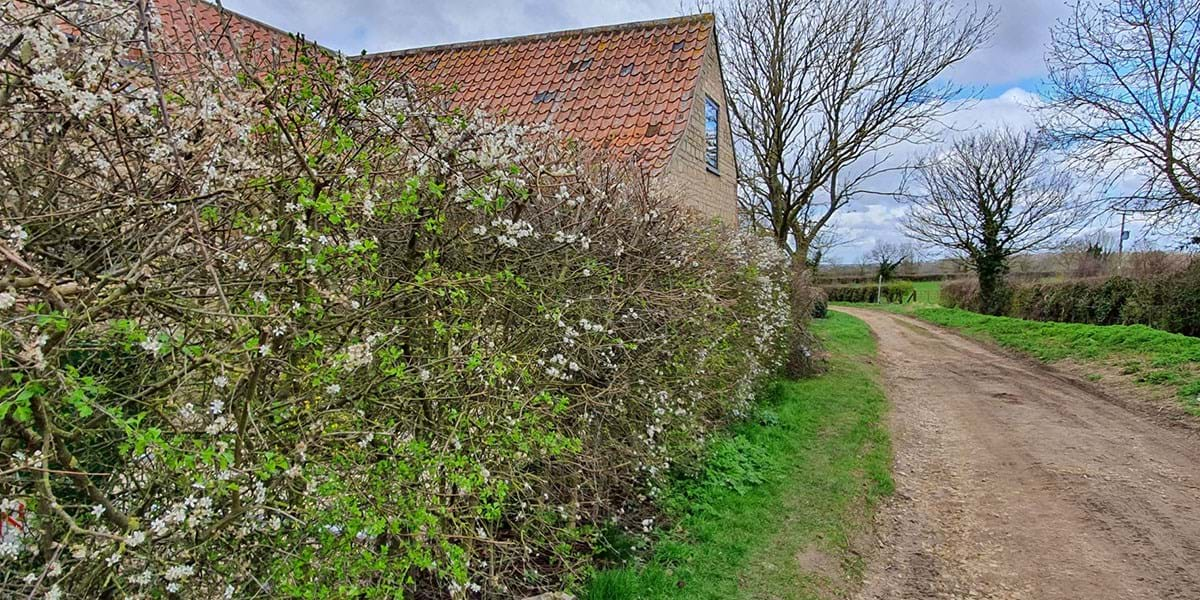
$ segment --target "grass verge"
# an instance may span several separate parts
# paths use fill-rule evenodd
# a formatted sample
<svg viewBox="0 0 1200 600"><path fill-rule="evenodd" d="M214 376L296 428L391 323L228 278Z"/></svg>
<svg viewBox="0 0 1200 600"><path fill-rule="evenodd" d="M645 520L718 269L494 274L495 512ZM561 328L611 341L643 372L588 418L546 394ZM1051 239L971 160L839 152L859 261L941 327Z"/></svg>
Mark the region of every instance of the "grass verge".
<svg viewBox="0 0 1200 600"><path fill-rule="evenodd" d="M756 418L740 425L711 445L708 458L697 472L678 479L665 493L665 505L677 525L660 535L648 556L625 556L625 566L597 572L580 595L586 600L614 600L667 598L710 599L755 598L806 599L841 597L861 580L864 564L853 544L869 525L870 512L881 497L892 492L889 443L883 419L887 407L874 364L875 343L865 323L847 315L834 313L813 325L831 355L829 373L807 381L780 381L769 387Z"/></svg>
<svg viewBox="0 0 1200 600"><path fill-rule="evenodd" d="M1092 371L1086 378L1096 381L1106 378L1125 379L1144 386L1160 386L1177 397L1185 410L1200 417L1200 339L1163 331L1140 325L1114 325L1108 326L1034 321L1005 317L994 317L957 309L917 306L906 312L926 321L958 330L1031 355L1045 362L1072 361Z"/></svg>

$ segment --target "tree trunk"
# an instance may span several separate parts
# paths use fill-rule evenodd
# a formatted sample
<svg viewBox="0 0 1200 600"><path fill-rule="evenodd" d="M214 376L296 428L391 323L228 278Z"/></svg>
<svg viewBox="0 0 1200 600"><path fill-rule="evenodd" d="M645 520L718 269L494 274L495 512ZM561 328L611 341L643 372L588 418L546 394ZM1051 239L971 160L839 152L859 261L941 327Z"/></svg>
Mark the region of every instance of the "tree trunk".
<svg viewBox="0 0 1200 600"><path fill-rule="evenodd" d="M976 259L976 269L980 291L980 312L989 315L1002 315L1006 312L1008 301L1007 286L1005 279L1008 270L1004 255L995 252L989 251L984 253Z"/></svg>

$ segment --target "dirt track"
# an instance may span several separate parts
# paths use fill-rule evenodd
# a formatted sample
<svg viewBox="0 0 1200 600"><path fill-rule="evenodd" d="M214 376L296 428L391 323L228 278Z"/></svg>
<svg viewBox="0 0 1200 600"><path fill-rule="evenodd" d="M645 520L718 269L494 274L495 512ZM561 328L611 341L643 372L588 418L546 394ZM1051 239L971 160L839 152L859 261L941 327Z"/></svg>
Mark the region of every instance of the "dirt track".
<svg viewBox="0 0 1200 600"><path fill-rule="evenodd" d="M1200 599L1200 440L1195 431L1163 426L1089 391L1087 384L907 317L861 309L839 309L865 320L877 335L885 382L893 407L889 422L895 450L897 494L879 515L880 548L871 558L860 600L975 598L1045 600Z"/></svg>

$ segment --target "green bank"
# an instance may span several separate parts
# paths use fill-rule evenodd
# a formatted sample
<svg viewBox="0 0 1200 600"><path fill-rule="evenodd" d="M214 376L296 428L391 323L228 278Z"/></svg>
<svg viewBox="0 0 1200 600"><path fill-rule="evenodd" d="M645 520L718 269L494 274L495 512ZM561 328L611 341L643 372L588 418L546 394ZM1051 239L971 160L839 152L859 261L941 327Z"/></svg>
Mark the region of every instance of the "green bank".
<svg viewBox="0 0 1200 600"><path fill-rule="evenodd" d="M887 407L874 361L875 343L865 323L847 315L832 312L829 318L816 321L814 327L831 356L828 373L806 381L778 381L764 391L757 414L712 444L701 469L676 479L665 495L675 525L657 537L649 549L636 549L637 539L613 535L609 550L613 566L595 574L580 595L587 600L662 598L715 599L748 598L806 599L840 597L861 580L864 565L855 545L865 536L875 504L894 489L890 473L890 447L883 420Z"/></svg>

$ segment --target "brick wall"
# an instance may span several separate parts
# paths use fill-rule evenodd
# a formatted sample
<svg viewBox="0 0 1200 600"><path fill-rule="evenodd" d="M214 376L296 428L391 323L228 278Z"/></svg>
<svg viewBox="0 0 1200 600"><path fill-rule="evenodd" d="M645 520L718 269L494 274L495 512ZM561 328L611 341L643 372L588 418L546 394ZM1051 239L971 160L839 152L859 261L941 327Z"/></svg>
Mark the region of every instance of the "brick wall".
<svg viewBox="0 0 1200 600"><path fill-rule="evenodd" d="M667 192L676 196L687 206L709 216L717 217L730 224L736 224L737 203L736 168L729 117L714 32L709 38L696 89L691 102L687 126L678 142L661 176L661 184ZM705 95L716 101L720 108L718 136L718 158L719 174L708 170L705 158L706 143L705 134Z"/></svg>

